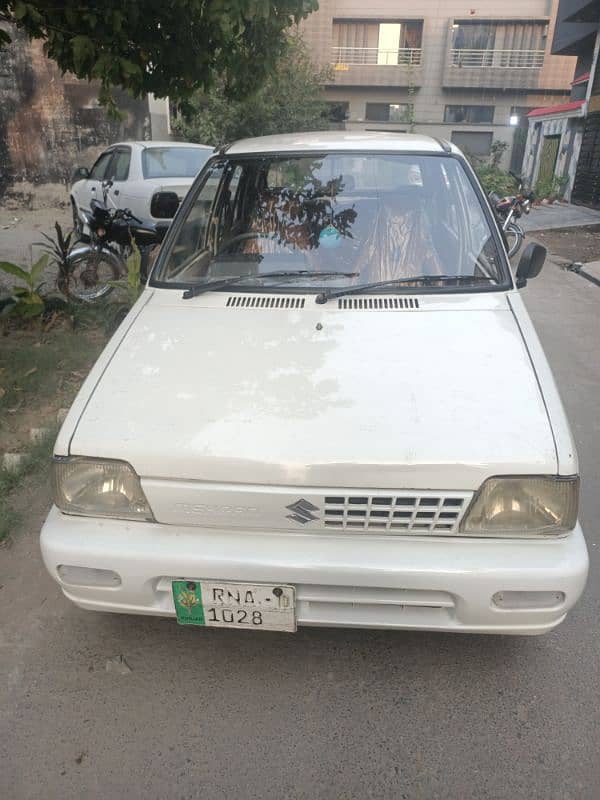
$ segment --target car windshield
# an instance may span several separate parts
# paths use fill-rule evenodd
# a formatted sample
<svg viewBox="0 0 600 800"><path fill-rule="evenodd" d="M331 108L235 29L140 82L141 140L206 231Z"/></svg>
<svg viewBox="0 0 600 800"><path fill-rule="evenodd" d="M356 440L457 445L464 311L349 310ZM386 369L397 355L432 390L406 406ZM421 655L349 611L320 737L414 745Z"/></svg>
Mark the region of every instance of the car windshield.
<svg viewBox="0 0 600 800"><path fill-rule="evenodd" d="M200 171L212 153L210 149L187 147L149 147L142 150L142 170L145 179L177 177L186 178L194 178Z"/></svg>
<svg viewBox="0 0 600 800"><path fill-rule="evenodd" d="M324 155L221 157L210 164L191 196L153 279L163 286L193 286L240 277L240 288L275 287L281 291L318 289L320 282L330 290L382 281L404 280L402 287L381 287L382 292L405 291L413 278L415 286L427 286L427 291L444 290L444 282L465 291L496 286L506 280L500 256L478 192L473 187L460 160L446 156L353 154L331 154ZM301 273L296 276L266 275L282 270Z"/></svg>

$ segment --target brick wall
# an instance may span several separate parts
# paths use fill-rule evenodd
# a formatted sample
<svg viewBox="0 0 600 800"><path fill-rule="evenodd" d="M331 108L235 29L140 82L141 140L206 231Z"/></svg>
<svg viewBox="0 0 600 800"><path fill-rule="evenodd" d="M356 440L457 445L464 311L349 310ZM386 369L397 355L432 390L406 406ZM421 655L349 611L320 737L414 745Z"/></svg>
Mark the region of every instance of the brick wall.
<svg viewBox="0 0 600 800"><path fill-rule="evenodd" d="M77 79L70 75L63 76L55 63L44 57L41 41L29 41L24 35L11 30L12 44L0 51L0 193L13 183L24 180L33 183L67 183L77 163L89 164L98 152L109 143L122 139L150 139L150 120L147 101L133 99L124 93L118 93L118 101L123 113L123 120L110 120L97 102L97 86Z"/></svg>

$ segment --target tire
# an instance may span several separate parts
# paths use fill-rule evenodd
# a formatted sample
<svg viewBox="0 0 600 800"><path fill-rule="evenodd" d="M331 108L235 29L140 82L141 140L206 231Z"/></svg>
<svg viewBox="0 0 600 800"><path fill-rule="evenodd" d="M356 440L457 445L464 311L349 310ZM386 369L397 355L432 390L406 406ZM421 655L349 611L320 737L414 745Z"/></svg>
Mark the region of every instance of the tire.
<svg viewBox="0 0 600 800"><path fill-rule="evenodd" d="M63 285L58 288L70 299L81 302L91 303L107 297L114 290L110 282L117 280L124 274L124 264L118 255L111 250L103 249L99 250L90 246L77 247L68 257L68 264L70 277L68 285Z"/></svg>
<svg viewBox="0 0 600 800"><path fill-rule="evenodd" d="M504 231L507 247L508 256L511 257L517 253L521 247L524 239L524 232L516 223L510 223Z"/></svg>

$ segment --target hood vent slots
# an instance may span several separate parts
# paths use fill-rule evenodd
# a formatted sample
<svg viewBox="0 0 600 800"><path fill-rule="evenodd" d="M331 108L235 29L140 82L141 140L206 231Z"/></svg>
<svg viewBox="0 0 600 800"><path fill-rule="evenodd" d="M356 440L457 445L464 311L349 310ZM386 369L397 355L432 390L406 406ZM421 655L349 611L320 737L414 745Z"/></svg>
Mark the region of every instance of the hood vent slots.
<svg viewBox="0 0 600 800"><path fill-rule="evenodd" d="M265 296L245 294L246 295L234 296L229 297L226 303L226 307L239 308L262 308L296 309L303 308L305 304L305 298L301 297L279 296Z"/></svg>
<svg viewBox="0 0 600 800"><path fill-rule="evenodd" d="M349 297L338 299L338 308L345 310L382 310L386 311L395 310L407 310L419 308L419 301L415 298L389 297Z"/></svg>

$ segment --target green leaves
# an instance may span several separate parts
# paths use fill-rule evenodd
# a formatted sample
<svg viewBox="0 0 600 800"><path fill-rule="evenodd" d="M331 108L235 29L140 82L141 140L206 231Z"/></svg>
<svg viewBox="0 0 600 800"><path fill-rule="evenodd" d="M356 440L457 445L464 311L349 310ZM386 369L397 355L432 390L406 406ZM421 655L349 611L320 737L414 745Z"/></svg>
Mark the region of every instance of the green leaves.
<svg viewBox="0 0 600 800"><path fill-rule="evenodd" d="M45 308L45 303L39 292L41 287L39 281L47 265L49 256L45 253L34 263L29 271L11 262L0 262L0 270L21 280L26 285L13 287L11 298L12 302L4 307L3 314L9 314L18 316L22 318L29 318L41 315Z"/></svg>
<svg viewBox="0 0 600 800"><path fill-rule="evenodd" d="M282 49L287 29L317 8L317 0L161 0L103 0L102 5L76 3L72 0L61 3L49 3L45 0L0 0L0 16L30 36L43 39L47 53L64 72L70 71L85 80L98 79L102 85L100 100L115 112L112 87L122 87L138 97L150 92L159 97L169 96L175 104L185 100L198 90L206 90L217 81L226 87L229 96L240 98L256 91L271 72ZM0 48L9 41L8 35L0 30Z"/></svg>
<svg viewBox="0 0 600 800"><path fill-rule="evenodd" d="M73 60L74 70L76 74L83 74L87 76L95 63L96 52L96 48L93 41L87 36L78 35L71 39L71 44L73 55Z"/></svg>
<svg viewBox="0 0 600 800"><path fill-rule="evenodd" d="M240 100L229 100L223 80L208 92L198 92L179 110L184 117L173 122L174 127L185 139L217 146L239 138L304 130L316 130L328 127L327 106L321 99L322 86L327 80L327 71L316 68L311 62L301 37L296 35L285 38L282 54L276 61L262 87Z"/></svg>
<svg viewBox="0 0 600 800"><path fill-rule="evenodd" d="M30 273L30 281L28 285L31 290L38 287L38 283L47 265L49 258L48 254L43 254L32 266Z"/></svg>
<svg viewBox="0 0 600 800"><path fill-rule="evenodd" d="M17 277L26 282L28 281L29 275L26 271L14 263L1 261L0 264L0 270L6 273Z"/></svg>
<svg viewBox="0 0 600 800"><path fill-rule="evenodd" d="M21 21L26 16L27 12L27 4L23 2L15 2L13 11L14 17L17 21Z"/></svg>

